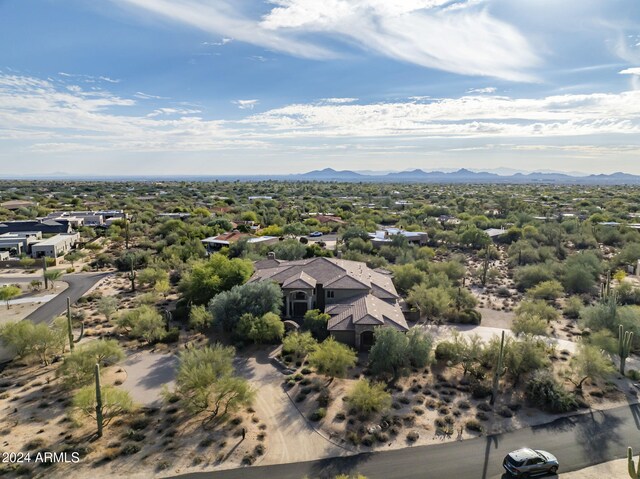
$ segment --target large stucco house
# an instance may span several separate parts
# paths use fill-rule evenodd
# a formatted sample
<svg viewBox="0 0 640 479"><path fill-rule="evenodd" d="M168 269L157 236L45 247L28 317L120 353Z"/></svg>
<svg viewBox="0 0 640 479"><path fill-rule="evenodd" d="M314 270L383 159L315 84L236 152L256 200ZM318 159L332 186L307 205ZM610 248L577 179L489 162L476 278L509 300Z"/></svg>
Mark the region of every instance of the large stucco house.
<svg viewBox="0 0 640 479"><path fill-rule="evenodd" d="M409 329L399 303L399 298L389 273L369 268L365 263L331 258L313 258L294 261L286 261L277 259L272 255L269 259L256 262L255 272L250 281L275 281L281 287L284 298L284 306L283 317L292 319L301 318L308 310L318 309L330 315L328 331L335 339L360 349L367 349L373 344L373 331L378 327L391 327L404 332Z"/></svg>

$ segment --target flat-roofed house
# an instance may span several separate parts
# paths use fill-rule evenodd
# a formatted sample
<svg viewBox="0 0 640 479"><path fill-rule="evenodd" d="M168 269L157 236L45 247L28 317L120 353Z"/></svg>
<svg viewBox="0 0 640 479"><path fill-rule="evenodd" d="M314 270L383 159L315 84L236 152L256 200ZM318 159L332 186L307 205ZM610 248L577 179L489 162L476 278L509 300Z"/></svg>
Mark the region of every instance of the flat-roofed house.
<svg viewBox="0 0 640 479"><path fill-rule="evenodd" d="M65 221L56 221L48 219L43 219L42 221L32 220L7 221L0 223L0 234L6 233L29 232L37 231L43 234L50 234L71 233L72 231L71 224Z"/></svg>
<svg viewBox="0 0 640 479"><path fill-rule="evenodd" d="M60 234L33 244L31 247L31 254L33 258L40 258L44 257L57 258L64 255L70 251L80 239L80 233L70 233L68 234Z"/></svg>
<svg viewBox="0 0 640 479"><path fill-rule="evenodd" d="M369 349L373 343L375 329L381 327L389 327L405 332L409 329L399 303L399 297L393 284L391 275L370 268L364 263L339 259L319 257L294 261L286 261L275 259L272 254L269 259L255 262L255 273L249 281L275 281L281 287L284 298L284 306L283 317L288 318L301 319L308 310L317 309L330 315L327 330L337 340L360 349Z"/></svg>
<svg viewBox="0 0 640 479"><path fill-rule="evenodd" d="M249 234L236 231L232 231L213 237L209 237L202 240L201 241L209 253L218 251L224 247L228 247L232 244L243 239L246 239L248 244L273 244L279 241L279 237L269 236L252 236Z"/></svg>
<svg viewBox="0 0 640 479"><path fill-rule="evenodd" d="M377 247L392 243L394 236L401 236L405 238L408 243L415 244L421 246L427 245L428 239L428 234L425 232L411 232L397 228L387 228L385 229L376 231L375 233L369 233L372 244Z"/></svg>
<svg viewBox="0 0 640 479"><path fill-rule="evenodd" d="M0 251L4 251L13 256L18 256L22 254L29 254L31 251L31 245L42 239L42 232L19 232L17 233L6 233L0 234Z"/></svg>

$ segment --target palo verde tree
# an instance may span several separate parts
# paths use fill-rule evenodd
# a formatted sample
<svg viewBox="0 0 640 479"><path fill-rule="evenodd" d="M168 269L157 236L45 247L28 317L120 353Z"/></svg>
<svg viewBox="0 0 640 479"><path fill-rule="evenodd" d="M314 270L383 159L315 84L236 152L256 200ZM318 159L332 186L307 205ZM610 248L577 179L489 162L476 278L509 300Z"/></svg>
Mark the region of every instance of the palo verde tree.
<svg viewBox="0 0 640 479"><path fill-rule="evenodd" d="M75 394L73 398L72 405L73 411L92 418L96 421L97 429L97 436L102 437L104 428L114 419L119 416L130 412L134 410L134 404L128 392L122 389L112 386L101 386L100 369L99 364L94 364L94 374L95 384L82 387Z"/></svg>
<svg viewBox="0 0 640 479"><path fill-rule="evenodd" d="M249 405L253 400L255 393L246 380L234 374L233 359L235 352L234 348L215 344L201 349L189 349L180 353L174 393L186 410L195 413L206 413L209 419L213 419L233 411L242 405Z"/></svg>
<svg viewBox="0 0 640 479"><path fill-rule="evenodd" d="M7 309L10 309L10 301L21 294L21 288L17 286L13 285L8 285L0 288L0 301L5 301Z"/></svg>
<svg viewBox="0 0 640 479"><path fill-rule="evenodd" d="M333 337L329 337L316 346L309 356L309 362L319 373L328 376L331 380L336 377L343 377L348 369L354 367L357 361L357 356L354 350L347 346L338 342Z"/></svg>

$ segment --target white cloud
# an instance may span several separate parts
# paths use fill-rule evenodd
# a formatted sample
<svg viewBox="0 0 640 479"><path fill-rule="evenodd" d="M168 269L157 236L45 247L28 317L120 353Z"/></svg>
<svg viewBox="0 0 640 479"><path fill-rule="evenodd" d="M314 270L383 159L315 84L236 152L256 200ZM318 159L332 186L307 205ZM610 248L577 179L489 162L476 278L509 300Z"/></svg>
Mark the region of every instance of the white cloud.
<svg viewBox="0 0 640 479"><path fill-rule="evenodd" d="M352 98L347 97L343 98L324 98L320 100L321 103L336 104L343 104L352 103L358 101L358 98Z"/></svg>
<svg viewBox="0 0 640 479"><path fill-rule="evenodd" d="M470 89L469 88L468 93L489 94L497 92L497 88L493 87L486 87L484 88L480 88Z"/></svg>
<svg viewBox="0 0 640 479"><path fill-rule="evenodd" d="M146 11L145 15L151 12L178 22L192 26L206 32L218 34L240 41L258 45L301 57L314 58L327 58L334 55L328 50L299 39L295 41L279 33L266 30L255 21L242 15L236 8L238 2L230 0L217 0L213 2L205 0L120 0L115 4L120 5L126 4Z"/></svg>
<svg viewBox="0 0 640 479"><path fill-rule="evenodd" d="M619 72L619 74L632 75L640 75L640 67L634 67L632 68L628 68L623 70Z"/></svg>
<svg viewBox="0 0 640 479"><path fill-rule="evenodd" d="M253 109L259 102L259 100L255 99L250 99L246 100L236 100L232 101L232 103L237 105L239 109Z"/></svg>
<svg viewBox="0 0 640 479"><path fill-rule="evenodd" d="M334 0L319 2L315 0L273 0L277 7L264 17L261 25L274 31L282 30L316 32L347 39L363 48L395 59L429 67L467 75L493 76L510 80L530 81L535 78L526 72L539 61L530 44L514 27L493 17L485 10L469 9L452 11L438 8L451 2L436 0L409 0L405 1L373 0Z"/></svg>
<svg viewBox="0 0 640 479"><path fill-rule="evenodd" d="M311 151L324 144L329 149L385 151L416 149L422 151L425 145L446 145L446 151L477 146L468 145L468 141L497 143L496 138L522 145L522 151L535 151L527 142L548 146L548 152L565 151L595 158L600 150L602 159L614 154L632 155L640 146L631 145L640 134L640 90L614 94L558 95L539 98L514 98L506 96L476 94L453 98L432 98L425 102L408 99L400 101L360 104L353 98L333 98L285 106L258 113L249 112L240 120L208 119L202 108L154 99L154 109L144 110L148 94L141 94L145 101L119 96L104 89L90 90L63 82L0 72L0 138L3 142L2 154L12 151L35 154L66 151L70 153L91 152L212 152L220 150L235 150L246 154L267 150L282 152ZM240 109L250 110L259 102L255 98L234 101ZM613 151L610 146L620 142L621 134L629 145ZM555 140L569 146L564 150L554 145ZM570 145L586 142L579 148Z"/></svg>
<svg viewBox="0 0 640 479"><path fill-rule="evenodd" d="M529 72L540 62L538 56L525 36L513 26L493 16L485 9L476 7L482 2L475 0L312 0L270 0L272 8L260 18L247 17L247 1L217 0L213 2L202 0L124 0L125 4L210 32L300 57L323 59L340 56L336 51L324 46L326 40L341 41L350 46L405 62L465 75L489 76L516 81L536 81L535 76Z"/></svg>
<svg viewBox="0 0 640 479"><path fill-rule="evenodd" d="M159 108L148 114L146 116L150 118L166 115L180 115L184 116L187 115L191 115L201 113L201 110L186 109L166 108Z"/></svg>
<svg viewBox="0 0 640 479"><path fill-rule="evenodd" d="M227 37L223 37L220 41L216 42L203 42L202 44L206 46L223 46L233 41L232 40L232 39Z"/></svg>

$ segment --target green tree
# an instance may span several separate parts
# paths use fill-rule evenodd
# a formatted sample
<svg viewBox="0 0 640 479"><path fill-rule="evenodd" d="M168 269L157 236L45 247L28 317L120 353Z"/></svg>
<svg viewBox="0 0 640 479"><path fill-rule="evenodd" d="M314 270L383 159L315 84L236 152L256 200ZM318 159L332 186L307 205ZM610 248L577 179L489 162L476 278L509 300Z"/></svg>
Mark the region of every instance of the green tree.
<svg viewBox="0 0 640 479"><path fill-rule="evenodd" d="M252 402L255 393L250 387L246 380L234 375L233 360L235 352L232 347L226 347L218 344L200 349L190 349L180 353L176 381L175 393L187 411L194 413L200 413L205 412L213 418L217 417L222 410L223 415L234 410L241 405L248 405Z"/></svg>
<svg viewBox="0 0 640 479"><path fill-rule="evenodd" d="M235 333L244 339L248 339L256 343L272 343L281 339L284 334L284 324L278 315L269 312L259 317L256 317L249 313L245 313L240 319Z"/></svg>
<svg viewBox="0 0 640 479"><path fill-rule="evenodd" d="M284 260L298 260L304 258L306 254L307 250L306 245L294 239L289 239L280 242L273 248L276 258Z"/></svg>
<svg viewBox="0 0 640 479"><path fill-rule="evenodd" d="M426 273L417 268L414 264L405 264L392 267L393 279L394 284L399 291L405 294L409 292L413 287L425 281L426 279Z"/></svg>
<svg viewBox="0 0 640 479"><path fill-rule="evenodd" d="M77 251L72 251L68 253L67 253L64 258L71 263L72 267L75 266L75 262L76 262L83 258L84 256L81 252Z"/></svg>
<svg viewBox="0 0 640 479"><path fill-rule="evenodd" d="M372 383L365 379L360 379L354 385L346 398L347 404L361 414L367 416L373 412L382 412L386 411L390 408L392 401L391 394L385 390L385 385L382 383Z"/></svg>
<svg viewBox="0 0 640 479"><path fill-rule="evenodd" d="M165 280L169 281L169 273L166 271L157 267L148 267L138 273L138 281L142 284L150 287L154 287L159 281Z"/></svg>
<svg viewBox="0 0 640 479"><path fill-rule="evenodd" d="M101 426L107 426L111 421L117 417L133 411L134 409L134 404L128 392L122 389L112 386L102 386L100 390L101 404ZM97 420L97 412L96 385L89 385L81 388L75 393L72 402L72 407L74 411Z"/></svg>
<svg viewBox="0 0 640 479"><path fill-rule="evenodd" d="M30 321L19 321L15 322L10 322L0 325L0 340L7 346L13 349L18 357L22 358L27 356L30 352L32 344L32 339L34 324Z"/></svg>
<svg viewBox="0 0 640 479"><path fill-rule="evenodd" d="M428 334L414 328L405 334L408 340L407 347L407 353L410 365L417 368L423 368L429 364L433 342L433 338Z"/></svg>
<svg viewBox="0 0 640 479"><path fill-rule="evenodd" d="M53 288L54 283L58 280L63 276L63 271L58 269L47 269L44 274L45 279L51 283L51 287Z"/></svg>
<svg viewBox="0 0 640 479"><path fill-rule="evenodd" d="M108 320L117 312L118 308L118 299L114 296L102 296L97 302L97 311L104 316Z"/></svg>
<svg viewBox="0 0 640 479"><path fill-rule="evenodd" d="M283 300L281 289L276 283L269 281L257 281L234 287L229 291L223 292L214 297L209 306L209 311L213 314L214 322L229 332L234 330L243 314L250 314L256 317L260 317L269 312L277 314L281 311Z"/></svg>
<svg viewBox="0 0 640 479"><path fill-rule="evenodd" d="M409 366L408 343L408 339L405 334L392 328L377 328L374 333L375 340L369 355L369 365L373 374L378 375L389 375L395 379L402 375L405 369Z"/></svg>
<svg viewBox="0 0 640 479"><path fill-rule="evenodd" d="M67 339L67 333L66 328L58 326L50 327L45 323L39 323L34 326L31 332L30 345L30 352L36 356L44 365L48 365L51 358L54 354L54 352L64 350Z"/></svg>
<svg viewBox="0 0 640 479"><path fill-rule="evenodd" d="M447 309L451 306L452 299L447 289L440 287L429 287L426 283L422 283L412 288L408 296L407 301L411 304L419 308L421 316L431 319L437 318L443 315Z"/></svg>
<svg viewBox="0 0 640 479"><path fill-rule="evenodd" d="M571 361L570 370L571 374L567 377L574 385L577 391L581 392L584 382L588 379L594 380L607 378L615 373L615 367L609 358L603 354L602 350L598 349L589 343L579 343L577 352Z"/></svg>
<svg viewBox="0 0 640 479"><path fill-rule="evenodd" d="M327 327L330 317L328 314L324 313L317 309L309 310L305 313L303 325L305 329L311 332L314 337L319 340L325 339L328 335Z"/></svg>
<svg viewBox="0 0 640 479"><path fill-rule="evenodd" d="M298 360L302 359L308 355L318 344L311 334L310 332L292 332L285 337L283 341L283 354L292 354Z"/></svg>
<svg viewBox="0 0 640 479"><path fill-rule="evenodd" d="M143 305L121 314L116 323L118 327L128 333L129 337L141 339L149 343L157 342L163 339L167 333L165 325L165 320L155 308L148 305Z"/></svg>
<svg viewBox="0 0 640 479"><path fill-rule="evenodd" d="M68 386L75 387L90 383L94 377L94 370L96 362L102 366L110 366L124 359L125 355L123 350L117 341L112 339L100 339L81 345L65 358L57 373L64 381Z"/></svg>
<svg viewBox="0 0 640 479"><path fill-rule="evenodd" d="M343 344L336 341L330 336L313 350L309 356L309 362L318 372L331 378L344 376L347 370L355 366L357 360L357 356L354 350Z"/></svg>
<svg viewBox="0 0 640 479"><path fill-rule="evenodd" d="M252 274L253 266L249 261L237 258L230 259L221 254L214 254L207 260L194 261L180 281L178 288L185 298L197 305L207 305L211 299L223 291L227 291L238 285L244 284Z"/></svg>
<svg viewBox="0 0 640 479"><path fill-rule="evenodd" d="M20 295L22 291L20 287L13 285L8 285L0 288L0 301L5 301L7 309L10 309L10 301Z"/></svg>

